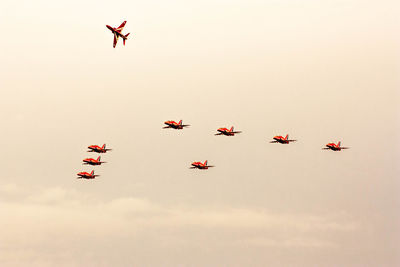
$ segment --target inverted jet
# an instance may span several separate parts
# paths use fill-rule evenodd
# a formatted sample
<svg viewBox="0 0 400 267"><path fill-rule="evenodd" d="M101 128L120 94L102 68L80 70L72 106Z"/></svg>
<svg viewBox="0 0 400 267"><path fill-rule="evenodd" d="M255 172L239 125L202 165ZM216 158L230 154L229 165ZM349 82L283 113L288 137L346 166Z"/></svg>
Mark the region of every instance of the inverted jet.
<svg viewBox="0 0 400 267"><path fill-rule="evenodd" d="M114 37L113 44L114 49L115 48L118 41L119 36L120 37L123 39L123 43L125 46L125 42L130 33L124 35L121 33L126 23L126 21L125 21L117 28L112 27L108 25L105 26L113 33Z"/></svg>
<svg viewBox="0 0 400 267"><path fill-rule="evenodd" d="M225 128L220 128L216 130L219 132L214 135L220 135L233 136L238 133L241 133L241 131L234 131L234 127L233 126L229 129Z"/></svg>

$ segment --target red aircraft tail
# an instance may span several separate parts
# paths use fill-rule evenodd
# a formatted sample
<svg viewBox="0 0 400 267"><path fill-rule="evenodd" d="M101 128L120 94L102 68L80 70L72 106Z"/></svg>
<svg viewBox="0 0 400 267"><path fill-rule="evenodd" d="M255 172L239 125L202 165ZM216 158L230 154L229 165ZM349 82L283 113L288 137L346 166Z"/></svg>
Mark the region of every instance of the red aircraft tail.
<svg viewBox="0 0 400 267"><path fill-rule="evenodd" d="M101 157L99 156L97 159L97 161L100 161Z"/></svg>
<svg viewBox="0 0 400 267"><path fill-rule="evenodd" d="M178 124L181 125L182 125L182 120L180 120Z"/></svg>
<svg viewBox="0 0 400 267"><path fill-rule="evenodd" d="M288 137L288 133L285 138L287 141Z"/></svg>
<svg viewBox="0 0 400 267"><path fill-rule="evenodd" d="M129 33L124 36L123 37L123 43L125 46L125 42L130 33Z"/></svg>
<svg viewBox="0 0 400 267"><path fill-rule="evenodd" d="M208 161L207 160L204 162L204 166L207 166Z"/></svg>
<svg viewBox="0 0 400 267"><path fill-rule="evenodd" d="M233 132L234 128L233 125L230 130L230 132Z"/></svg>
<svg viewBox="0 0 400 267"><path fill-rule="evenodd" d="M102 149L105 149L106 148L106 144L103 144Z"/></svg>
<svg viewBox="0 0 400 267"><path fill-rule="evenodd" d="M93 177L94 173L94 170L92 170L91 174Z"/></svg>
<svg viewBox="0 0 400 267"><path fill-rule="evenodd" d="M340 140L337 145L339 148L341 144Z"/></svg>

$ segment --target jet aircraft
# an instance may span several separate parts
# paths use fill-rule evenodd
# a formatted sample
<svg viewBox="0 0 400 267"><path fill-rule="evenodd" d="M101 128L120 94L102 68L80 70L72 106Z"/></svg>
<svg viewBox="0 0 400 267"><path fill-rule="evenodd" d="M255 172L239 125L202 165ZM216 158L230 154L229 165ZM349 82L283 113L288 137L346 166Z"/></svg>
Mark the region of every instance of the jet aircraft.
<svg viewBox="0 0 400 267"><path fill-rule="evenodd" d="M325 150L341 151L343 149L349 149L349 147L341 147L341 143L339 140L338 144L332 143L328 143L325 148L321 148Z"/></svg>
<svg viewBox="0 0 400 267"><path fill-rule="evenodd" d="M100 164L105 163L107 162L102 162L101 159L100 155L97 159L89 158L84 159L83 162L84 165L102 165Z"/></svg>
<svg viewBox="0 0 400 267"><path fill-rule="evenodd" d="M123 43L125 46L125 42L130 33L124 35L121 33L126 23L126 21L125 21L117 28L112 27L108 25L105 26L113 33L114 37L113 44L114 49L115 48L119 37L123 38Z"/></svg>
<svg viewBox="0 0 400 267"><path fill-rule="evenodd" d="M199 162L194 162L190 165L193 165L189 168L192 169L207 169L212 167L216 167L214 166L212 166L208 165L208 161L207 160L203 163Z"/></svg>
<svg viewBox="0 0 400 267"><path fill-rule="evenodd" d="M284 137L280 136L276 136L272 138L275 140L270 142L270 143L274 143L289 144L290 142L294 142L298 140L292 140L288 139L288 134Z"/></svg>
<svg viewBox="0 0 400 267"><path fill-rule="evenodd" d="M76 175L78 175L77 179L96 179L94 178L101 175L96 175L95 176L94 171L93 169L91 173L85 172L80 172Z"/></svg>
<svg viewBox="0 0 400 267"><path fill-rule="evenodd" d="M241 131L234 131L234 127L233 126L229 129L225 128L220 128L216 130L219 132L214 135L220 135L233 136L238 133L241 133Z"/></svg>
<svg viewBox="0 0 400 267"><path fill-rule="evenodd" d="M97 145L92 145L87 148L90 149L86 152L92 152L103 153L107 153L105 152L109 151L113 149L106 149L106 144L102 144L104 145L101 147Z"/></svg>
<svg viewBox="0 0 400 267"><path fill-rule="evenodd" d="M179 129L183 129L185 127L191 126L189 125L182 124L182 120L181 120L177 123L174 121L170 121L172 120L168 121L164 122L164 124L168 125L162 128L164 129L168 128Z"/></svg>

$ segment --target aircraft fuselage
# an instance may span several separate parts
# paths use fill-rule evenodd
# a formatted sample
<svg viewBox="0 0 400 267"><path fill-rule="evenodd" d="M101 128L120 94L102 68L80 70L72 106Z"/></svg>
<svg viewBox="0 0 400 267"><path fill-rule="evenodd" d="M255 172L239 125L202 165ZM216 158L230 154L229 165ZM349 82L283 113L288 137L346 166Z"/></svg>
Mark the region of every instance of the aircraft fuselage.
<svg viewBox="0 0 400 267"><path fill-rule="evenodd" d="M84 164L91 165L100 165L103 163L98 161L92 160L83 160Z"/></svg>
<svg viewBox="0 0 400 267"><path fill-rule="evenodd" d="M279 143L284 144L290 144L288 143L290 142L282 137L274 137L273 139Z"/></svg>
<svg viewBox="0 0 400 267"><path fill-rule="evenodd" d="M95 177L95 176L88 173L78 173L77 176L78 174L79 178L88 179L94 179Z"/></svg>
<svg viewBox="0 0 400 267"><path fill-rule="evenodd" d="M194 168L203 169L208 169L208 166L207 166L200 164L193 163L192 165Z"/></svg>
<svg viewBox="0 0 400 267"><path fill-rule="evenodd" d="M341 147L339 147L333 144L327 144L326 146L327 148L332 150L335 151L341 151Z"/></svg>
<svg viewBox="0 0 400 267"><path fill-rule="evenodd" d="M228 136L234 136L234 133L228 130L220 129L217 130L217 131L222 134Z"/></svg>

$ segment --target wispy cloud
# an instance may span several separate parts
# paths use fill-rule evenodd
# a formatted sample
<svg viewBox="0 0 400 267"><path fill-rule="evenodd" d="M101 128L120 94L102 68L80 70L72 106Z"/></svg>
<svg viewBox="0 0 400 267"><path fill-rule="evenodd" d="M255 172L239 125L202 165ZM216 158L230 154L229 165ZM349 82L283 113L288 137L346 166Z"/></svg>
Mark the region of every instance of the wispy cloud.
<svg viewBox="0 0 400 267"><path fill-rule="evenodd" d="M44 259L53 265L64 257L65 251L73 251L83 249L87 251L103 251L108 242L121 242L120 246L129 245L135 247L144 241L143 248L148 242L152 243L161 238L168 244L168 249L175 248L193 247L196 242L207 242L203 238L207 236L219 237L208 246L242 248L240 247L288 248L330 248L338 246L334 235L360 230L363 226L344 213L332 214L298 214L272 213L267 210L258 208L204 207L195 208L183 205L166 205L145 199L129 197L112 199L106 202L97 200L90 194L80 194L73 190L67 190L59 187L49 188L37 188L31 191L13 184L0 185L0 192L8 192L8 195L18 195L18 199L3 196L0 206L0 228L8 230L0 232L1 246L0 263L7 264L27 263L33 259L45 265ZM88 256L82 255L74 259L63 259L73 265L82 260L89 260ZM159 244L153 246L154 250L161 249Z"/></svg>

